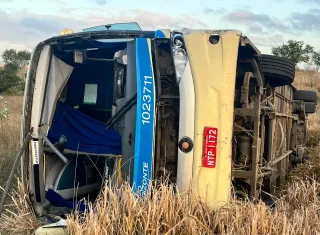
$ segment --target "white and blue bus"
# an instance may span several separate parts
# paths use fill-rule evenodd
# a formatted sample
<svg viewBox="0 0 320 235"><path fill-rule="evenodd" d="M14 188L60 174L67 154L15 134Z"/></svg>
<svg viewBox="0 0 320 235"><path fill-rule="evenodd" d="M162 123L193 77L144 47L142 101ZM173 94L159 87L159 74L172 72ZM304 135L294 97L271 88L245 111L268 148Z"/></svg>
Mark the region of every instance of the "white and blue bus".
<svg viewBox="0 0 320 235"><path fill-rule="evenodd" d="M305 141L296 134L298 130L305 128L301 109L293 111L293 93L294 63L278 57L263 56L247 37L242 36L241 32L232 30L167 30L143 31L135 22L100 26L86 29L79 33L71 33L54 37L39 43L34 50L27 75L22 123L22 139L31 138L21 161L23 179L30 189L30 197L38 214L72 211L81 198L95 199L106 180L115 186L128 181L137 197L143 197L155 181L165 181L176 185L179 193L183 193L191 189L213 207L219 207L229 201L232 175L256 198L259 193L259 180L263 179L268 193L282 176L267 171L260 174L258 170L261 164L281 164L287 169L292 165L280 163L302 152L301 148ZM279 141L275 136L278 132L283 135ZM80 204L80 210L85 210L85 205Z"/></svg>

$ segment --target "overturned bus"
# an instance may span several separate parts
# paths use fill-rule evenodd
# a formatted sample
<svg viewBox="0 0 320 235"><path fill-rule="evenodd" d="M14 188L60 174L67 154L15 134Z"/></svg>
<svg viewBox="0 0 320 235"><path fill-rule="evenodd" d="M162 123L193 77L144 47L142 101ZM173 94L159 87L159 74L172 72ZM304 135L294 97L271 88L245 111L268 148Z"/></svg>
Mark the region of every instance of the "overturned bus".
<svg viewBox="0 0 320 235"><path fill-rule="evenodd" d="M292 84L295 74L295 64L289 60L269 55L262 55L249 39L238 31L226 30L171 30L142 31L137 24L116 24L86 29L82 32L54 37L38 44L32 56L26 82L22 127L22 139L30 138L21 162L23 180L29 185L31 199L38 214L49 213L57 214L74 209L75 199L88 198L92 201L97 196L105 179L110 178L114 183L129 182L134 192L141 196L147 192L151 181L164 178L176 185L180 194L191 189L213 207L217 208L229 200L232 183L240 194L243 190L255 198L269 194L282 183L288 171L303 158L306 139L306 114L315 112L317 98L314 92L296 90Z"/></svg>

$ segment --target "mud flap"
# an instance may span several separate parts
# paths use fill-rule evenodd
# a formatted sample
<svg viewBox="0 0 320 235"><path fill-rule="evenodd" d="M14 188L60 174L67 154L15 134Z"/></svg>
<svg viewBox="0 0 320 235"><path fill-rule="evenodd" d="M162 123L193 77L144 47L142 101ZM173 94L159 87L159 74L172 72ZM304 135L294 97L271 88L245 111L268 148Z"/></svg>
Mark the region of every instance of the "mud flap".
<svg viewBox="0 0 320 235"><path fill-rule="evenodd" d="M133 192L140 196L145 196L148 190L150 182L152 178L154 149L155 121L155 85L151 53L151 46L150 39L140 38L136 40L136 63L137 85L137 109L136 126L135 143L134 162L133 185Z"/></svg>

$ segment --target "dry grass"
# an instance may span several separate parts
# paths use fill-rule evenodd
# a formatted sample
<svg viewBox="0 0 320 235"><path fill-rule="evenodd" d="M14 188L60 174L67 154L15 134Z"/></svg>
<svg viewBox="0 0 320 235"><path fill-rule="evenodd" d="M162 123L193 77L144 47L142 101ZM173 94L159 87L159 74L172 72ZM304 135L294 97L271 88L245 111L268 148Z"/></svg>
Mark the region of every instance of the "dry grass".
<svg viewBox="0 0 320 235"><path fill-rule="evenodd" d="M9 111L9 115L8 118L0 122L0 151L3 152L9 150L11 150L16 151L19 146L19 138L20 126L21 122L20 122L22 111L22 107L23 97L21 96L7 96L4 98L7 102L8 107ZM1 104L0 104L0 110L1 108Z"/></svg>
<svg viewBox="0 0 320 235"><path fill-rule="evenodd" d="M263 202L241 201L233 199L230 204L216 211L211 209L202 201L191 193L188 195L176 195L172 187L161 185L159 190L155 191L153 195L149 194L147 198L143 200L137 200L132 193L130 187L125 186L116 192L107 187L97 203L93 206L91 211L83 215L76 215L68 219L68 230L70 234L96 234L200 234L235 234L239 235L256 234L313 234L320 233L319 213L320 203L318 196L320 186L318 182L314 181L305 183L299 180L295 180L289 185L287 193L277 201L275 208L268 207Z"/></svg>
<svg viewBox="0 0 320 235"><path fill-rule="evenodd" d="M22 111L22 107L23 97L19 96L8 96L4 98L6 99L9 111L9 118L0 121L0 167L1 171L0 178L0 186L3 186L8 176L17 150L19 149L20 143L19 135L20 131L20 126L21 122L20 122ZM1 109L3 104L1 102L0 107L0 111Z"/></svg>
<svg viewBox="0 0 320 235"><path fill-rule="evenodd" d="M9 111L9 115L7 119L0 121L0 168L1 172L0 177L0 187L4 187L6 181L10 173L18 148L19 150L20 142L19 136L20 132L20 121L22 110L23 96L7 96L3 98L5 98ZM15 208L15 213L19 216L15 219L20 219L14 223L9 222L14 230L19 220L22 225L25 221L28 225L28 220L20 220L30 216L26 213L28 210L28 206L23 207L23 205L21 202L25 200L26 196L24 187L19 183L17 189L13 191L10 197L7 201L10 205L7 209L11 209ZM0 221L0 230L6 228L9 224L1 224L2 221ZM23 230L23 234L25 234L29 231L27 227L26 230ZM1 101L0 106L1 111L3 103ZM0 198L2 195L2 191L0 188Z"/></svg>
<svg viewBox="0 0 320 235"><path fill-rule="evenodd" d="M10 195L10 204L6 205L5 212L2 217L1 225L0 230L4 230L12 234L30 234L34 232L40 225L41 227L41 222L37 219L35 214L32 209L27 188L18 180L17 186Z"/></svg>
<svg viewBox="0 0 320 235"><path fill-rule="evenodd" d="M317 92L319 98L320 96L320 73L318 73L313 71L309 71L299 70L297 71L296 72L296 76L294 84L298 89L305 90L312 90ZM312 115L309 115L308 120L308 129L312 132L319 133L320 136L320 105L318 105L317 108L317 113Z"/></svg>
<svg viewBox="0 0 320 235"><path fill-rule="evenodd" d="M297 70L296 73L295 81L294 82L294 86L301 90L310 90L317 91L319 94L320 90L320 77L319 73L313 71Z"/></svg>

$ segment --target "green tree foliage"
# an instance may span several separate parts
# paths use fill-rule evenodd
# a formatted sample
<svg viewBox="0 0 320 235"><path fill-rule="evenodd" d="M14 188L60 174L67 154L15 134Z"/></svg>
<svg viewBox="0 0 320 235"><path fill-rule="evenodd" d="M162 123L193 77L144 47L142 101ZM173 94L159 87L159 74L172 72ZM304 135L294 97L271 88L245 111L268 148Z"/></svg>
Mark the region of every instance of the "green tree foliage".
<svg viewBox="0 0 320 235"><path fill-rule="evenodd" d="M6 91L10 88L15 86L18 85L21 79L14 73L12 71L4 69L0 69L0 93L2 93Z"/></svg>
<svg viewBox="0 0 320 235"><path fill-rule="evenodd" d="M314 65L317 67L317 68L319 72L320 66L320 52L317 52L315 51L312 56L312 60Z"/></svg>
<svg viewBox="0 0 320 235"><path fill-rule="evenodd" d="M5 63L5 69L12 71L18 72L19 70L24 68L28 63L31 57L31 53L25 50L21 50L19 51L15 49L8 49L3 52L2 57Z"/></svg>
<svg viewBox="0 0 320 235"><path fill-rule="evenodd" d="M272 48L272 54L289 59L295 62L296 63L304 62L306 63L310 63L314 52L314 48L310 45L306 44L302 41L289 40L288 42L279 46L275 47Z"/></svg>
<svg viewBox="0 0 320 235"><path fill-rule="evenodd" d="M2 53L2 58L5 63L4 69L0 69L0 93L6 92L9 93L21 93L24 88L24 79L26 75L26 67L29 62L31 55L31 53L25 50L7 49Z"/></svg>

